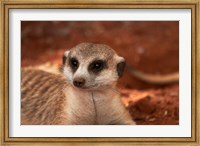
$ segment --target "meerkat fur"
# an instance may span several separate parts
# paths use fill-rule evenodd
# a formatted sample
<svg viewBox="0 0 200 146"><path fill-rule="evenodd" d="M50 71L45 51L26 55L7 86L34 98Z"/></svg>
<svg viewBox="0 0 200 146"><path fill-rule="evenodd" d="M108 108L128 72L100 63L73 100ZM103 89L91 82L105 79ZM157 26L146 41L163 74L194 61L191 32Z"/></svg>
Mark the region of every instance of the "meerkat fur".
<svg viewBox="0 0 200 146"><path fill-rule="evenodd" d="M65 52L63 56L63 65L61 74L53 74L35 69L22 69L22 80L21 84L22 102L22 124L26 125L31 124L57 125L61 124L76 125L124 125L135 124L125 107L120 99L120 95L116 88L117 79L122 76L125 65L125 59L117 55L117 53L110 47L104 44L82 43Z"/></svg>

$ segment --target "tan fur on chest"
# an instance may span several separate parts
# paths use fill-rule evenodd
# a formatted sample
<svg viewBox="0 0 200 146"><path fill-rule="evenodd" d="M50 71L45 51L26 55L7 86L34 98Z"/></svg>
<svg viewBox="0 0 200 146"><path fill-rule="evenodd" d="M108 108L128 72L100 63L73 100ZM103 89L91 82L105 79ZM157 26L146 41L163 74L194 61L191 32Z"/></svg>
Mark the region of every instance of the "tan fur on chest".
<svg viewBox="0 0 200 146"><path fill-rule="evenodd" d="M95 107L94 106L91 95L89 92L85 92L77 90L72 87L68 87L65 91L66 97L68 100L66 107L66 111L68 119L67 124L93 124L95 119L94 118L95 115L94 110Z"/></svg>
<svg viewBox="0 0 200 146"><path fill-rule="evenodd" d="M116 91L110 90L110 89L102 91L81 91L76 89L72 87L73 88L68 88L66 91L68 102L66 108L66 110L68 118L68 124L73 124L82 125L86 124L87 125L91 124L95 125L97 124L101 125L114 124L133 124L131 118L124 107L120 100L119 95Z"/></svg>

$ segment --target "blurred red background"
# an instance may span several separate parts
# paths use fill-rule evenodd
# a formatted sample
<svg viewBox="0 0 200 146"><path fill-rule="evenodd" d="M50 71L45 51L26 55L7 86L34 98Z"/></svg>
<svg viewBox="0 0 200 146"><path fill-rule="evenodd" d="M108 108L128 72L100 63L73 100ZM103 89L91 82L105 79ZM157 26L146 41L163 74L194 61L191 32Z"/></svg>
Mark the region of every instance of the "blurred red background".
<svg viewBox="0 0 200 146"><path fill-rule="evenodd" d="M159 74L166 74L178 71L179 65L179 25L178 21L143 21L145 22L137 21L98 21L99 22L91 21L48 21L21 21L22 53L22 66L36 65L48 62L61 64L62 56L64 51L73 47L79 43L84 42L103 43L109 45L118 52L118 54L122 56L126 59L127 63L140 70L146 73ZM126 71L123 77L119 82L119 85L128 88L132 88L143 89L151 87L156 87L158 86L148 84L140 81Z"/></svg>

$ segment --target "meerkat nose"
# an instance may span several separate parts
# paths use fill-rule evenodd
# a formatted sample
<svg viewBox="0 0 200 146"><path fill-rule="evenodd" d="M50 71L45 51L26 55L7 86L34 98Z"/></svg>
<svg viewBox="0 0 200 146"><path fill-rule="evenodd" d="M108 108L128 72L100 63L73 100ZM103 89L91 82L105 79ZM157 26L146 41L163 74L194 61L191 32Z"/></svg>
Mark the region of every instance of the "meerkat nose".
<svg viewBox="0 0 200 146"><path fill-rule="evenodd" d="M73 82L74 86L79 87L83 87L85 83L85 79L83 78L75 78Z"/></svg>

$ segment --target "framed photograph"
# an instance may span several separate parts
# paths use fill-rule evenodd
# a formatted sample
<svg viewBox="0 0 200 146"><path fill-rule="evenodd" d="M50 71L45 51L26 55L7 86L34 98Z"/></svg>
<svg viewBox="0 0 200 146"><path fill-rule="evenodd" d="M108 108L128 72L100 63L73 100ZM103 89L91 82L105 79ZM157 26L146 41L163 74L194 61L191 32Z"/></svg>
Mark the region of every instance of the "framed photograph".
<svg viewBox="0 0 200 146"><path fill-rule="evenodd" d="M152 1L98 1L94 2L88 1L60 1L52 2L44 0L40 1L12 1L2 0L1 5L1 57L1 97L1 145L7 145L26 144L26 145L62 144L67 145L76 144L122 145L126 144L143 145L179 145L183 144L194 145L199 145L199 103L198 84L199 28L199 1L164 1L160 2Z"/></svg>

